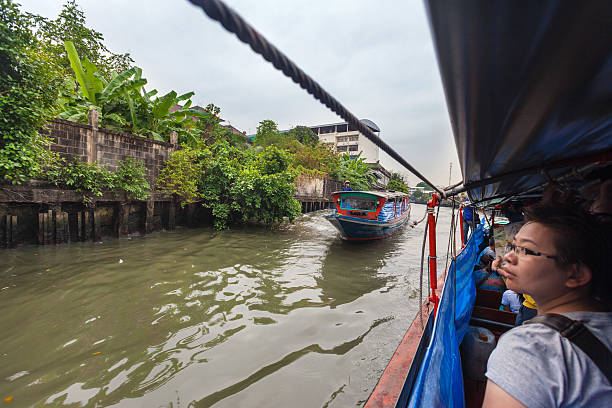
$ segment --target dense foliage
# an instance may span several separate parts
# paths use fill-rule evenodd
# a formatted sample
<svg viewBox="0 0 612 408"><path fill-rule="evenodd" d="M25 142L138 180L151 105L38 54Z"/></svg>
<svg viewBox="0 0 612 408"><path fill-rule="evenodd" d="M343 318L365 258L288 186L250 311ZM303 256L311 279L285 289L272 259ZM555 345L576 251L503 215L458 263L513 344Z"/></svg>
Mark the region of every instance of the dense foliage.
<svg viewBox="0 0 612 408"><path fill-rule="evenodd" d="M304 145L310 145L312 146L318 144L318 136L309 128L305 126L297 126L288 132L289 137L297 140Z"/></svg>
<svg viewBox="0 0 612 408"><path fill-rule="evenodd" d="M404 179L397 173L392 173L389 181L386 187L387 190L400 191L400 192L409 193L409 189L405 183Z"/></svg>
<svg viewBox="0 0 612 408"><path fill-rule="evenodd" d="M174 152L167 162L158 179L158 188L162 191L175 194L184 202L200 202L211 210L215 227L219 229L226 228L235 223L255 220L271 224L275 222L281 222L286 218L293 220L300 212L300 204L294 199L296 173L291 167L291 155L272 146L259 150L241 150L231 145L225 139L220 139L211 145L202 144L197 148Z"/></svg>
<svg viewBox="0 0 612 408"><path fill-rule="evenodd" d="M98 67L102 75L106 77L110 76L112 72L122 72L130 68L134 62L129 54L116 54L107 49L104 43L104 38L101 33L85 25L86 19L82 10L77 5L75 0L68 0L63 6L61 11L57 18L52 20L46 19L39 16L33 16L37 26L36 35L46 52L65 72L69 72L71 65L64 44L65 40L73 42L77 53Z"/></svg>
<svg viewBox="0 0 612 408"><path fill-rule="evenodd" d="M29 178L36 177L51 156L46 148L49 142L39 132L53 112L57 98L57 89L61 79L58 67L50 57L42 51L40 45L33 34L34 25L32 16L21 13L16 4L9 0L0 0L0 180L18 184Z"/></svg>
<svg viewBox="0 0 612 408"><path fill-rule="evenodd" d="M369 190L374 182L376 178L374 174L369 171L373 166L366 163L364 159L361 157L361 153L355 158L351 158L349 154L345 153L341 158L340 164L338 170L338 177L342 180L349 180L351 183L352 190Z"/></svg>
<svg viewBox="0 0 612 408"><path fill-rule="evenodd" d="M144 200L150 196L150 186L146 177L146 170L143 164L130 158L125 160L120 163L117 172L112 172L97 163L83 163L77 159L67 163L62 159L58 160L45 171L45 178L59 186L85 193L83 201L88 201L90 195L100 197L106 191L126 192L129 199Z"/></svg>

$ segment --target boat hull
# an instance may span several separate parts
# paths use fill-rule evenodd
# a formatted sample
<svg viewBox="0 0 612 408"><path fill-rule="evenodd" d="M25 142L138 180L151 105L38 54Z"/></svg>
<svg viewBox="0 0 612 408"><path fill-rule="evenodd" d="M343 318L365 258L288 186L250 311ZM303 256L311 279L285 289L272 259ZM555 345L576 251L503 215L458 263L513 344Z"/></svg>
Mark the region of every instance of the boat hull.
<svg viewBox="0 0 612 408"><path fill-rule="evenodd" d="M341 234L344 239L353 241L366 240L373 240L386 238L392 235L404 226L409 219L410 212L408 211L399 217L392 220L386 221L368 220L337 214L326 216L326 218Z"/></svg>

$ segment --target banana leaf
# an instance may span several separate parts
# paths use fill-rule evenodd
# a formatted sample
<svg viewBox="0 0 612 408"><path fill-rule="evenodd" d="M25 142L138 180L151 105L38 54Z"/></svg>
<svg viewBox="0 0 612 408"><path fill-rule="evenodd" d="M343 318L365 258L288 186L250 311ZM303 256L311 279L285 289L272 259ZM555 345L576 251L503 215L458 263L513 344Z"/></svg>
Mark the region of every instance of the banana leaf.
<svg viewBox="0 0 612 408"><path fill-rule="evenodd" d="M139 79L127 80L136 73L137 68L133 67L123 72L112 79L102 92L100 96L100 101L106 102L118 96L124 92L129 90L133 90L143 86L147 83L147 79Z"/></svg>
<svg viewBox="0 0 612 408"><path fill-rule="evenodd" d="M102 92L104 85L97 75L98 68L85 57L81 62L82 65L85 70L84 73L86 79L92 86L92 88L96 94L100 94Z"/></svg>
<svg viewBox="0 0 612 408"><path fill-rule="evenodd" d="M184 94L177 97L176 100L177 103L181 101L189 99L196 94L192 91Z"/></svg>
<svg viewBox="0 0 612 408"><path fill-rule="evenodd" d="M75 74L77 81L81 87L81 91L84 95L91 103L96 104L95 91L93 85L88 80L83 69L82 65L77 52L72 42L68 41L65 41L64 44L71 66Z"/></svg>
<svg viewBox="0 0 612 408"><path fill-rule="evenodd" d="M183 108L176 111L172 113L172 115L178 118L183 116L194 117L200 119L209 119L213 117L210 113L196 109Z"/></svg>
<svg viewBox="0 0 612 408"><path fill-rule="evenodd" d="M160 119L166 117L169 113L169 109L174 105L175 105L177 94L175 91L171 91L163 96L155 100L153 110L153 114L156 119Z"/></svg>

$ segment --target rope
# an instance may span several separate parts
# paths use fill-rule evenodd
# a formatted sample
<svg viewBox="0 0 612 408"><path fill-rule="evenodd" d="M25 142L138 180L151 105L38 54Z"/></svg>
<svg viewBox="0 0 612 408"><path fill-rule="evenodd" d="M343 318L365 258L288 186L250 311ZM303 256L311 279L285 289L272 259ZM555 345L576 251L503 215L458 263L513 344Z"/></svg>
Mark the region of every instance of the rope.
<svg viewBox="0 0 612 408"><path fill-rule="evenodd" d="M414 221L409 225L413 228L420 223L426 218L428 213L426 207L426 210L422 218L418 221Z"/></svg>
<svg viewBox="0 0 612 408"><path fill-rule="evenodd" d="M282 72L324 105L362 133L371 141L420 179L435 189L442 197L446 197L445 192L436 187L407 162L368 127L363 123L294 63L290 59L255 30L239 15L220 0L188 0L193 4L201 8L210 18L219 22L226 30L235 34L243 42L249 45L254 52L260 55L277 69Z"/></svg>

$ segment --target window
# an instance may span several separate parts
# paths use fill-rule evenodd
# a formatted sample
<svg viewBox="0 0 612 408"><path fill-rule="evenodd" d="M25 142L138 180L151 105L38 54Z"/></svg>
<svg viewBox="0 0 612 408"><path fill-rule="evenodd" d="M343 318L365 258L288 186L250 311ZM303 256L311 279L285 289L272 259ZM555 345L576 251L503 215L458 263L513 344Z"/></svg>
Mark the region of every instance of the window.
<svg viewBox="0 0 612 408"><path fill-rule="evenodd" d="M376 211L376 198L353 196L347 197L342 197L341 208L342 209L360 210L367 211Z"/></svg>
<svg viewBox="0 0 612 408"><path fill-rule="evenodd" d="M352 152L354 151L358 151L358 145L349 145L348 148L348 150Z"/></svg>
<svg viewBox="0 0 612 408"><path fill-rule="evenodd" d="M337 146L337 151L340 152L346 152L347 150L347 146Z"/></svg>
<svg viewBox="0 0 612 408"><path fill-rule="evenodd" d="M342 125L337 125L336 127L336 131L339 133L343 132L347 132L348 130L348 125L346 124Z"/></svg>
<svg viewBox="0 0 612 408"><path fill-rule="evenodd" d="M353 135L349 136L349 141L358 141L359 136L357 135Z"/></svg>
<svg viewBox="0 0 612 408"><path fill-rule="evenodd" d="M337 136L336 138L337 142L347 142L348 140L348 136Z"/></svg>

